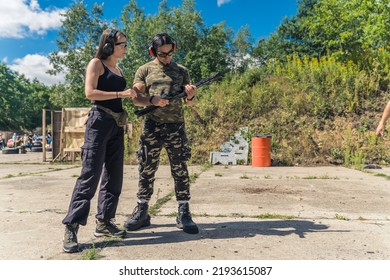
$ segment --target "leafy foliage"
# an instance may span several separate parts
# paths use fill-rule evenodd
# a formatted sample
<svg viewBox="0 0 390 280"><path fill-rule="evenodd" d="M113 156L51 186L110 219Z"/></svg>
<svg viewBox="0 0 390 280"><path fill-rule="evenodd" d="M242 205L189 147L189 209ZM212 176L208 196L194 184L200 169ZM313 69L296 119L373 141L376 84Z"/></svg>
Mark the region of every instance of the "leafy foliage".
<svg viewBox="0 0 390 280"><path fill-rule="evenodd" d="M37 80L31 81L24 77L24 76L12 71L5 65L0 63L0 127L0 131L8 130L9 131L31 131L36 128L42 119L42 109L52 107L49 98L48 87L38 82Z"/></svg>
<svg viewBox="0 0 390 280"><path fill-rule="evenodd" d="M91 59L95 54L97 45L103 30L107 28L107 24L102 20L103 10L103 5L94 4L90 13L84 5L83 1L72 4L65 14L65 19L62 25L57 42L59 50L54 52L49 55L50 61L53 66L53 70L49 71L52 75L62 71L66 73L64 85L53 87L52 99L55 104L60 107L84 107L89 105L89 101L85 99L84 88L84 75L86 66Z"/></svg>
<svg viewBox="0 0 390 280"><path fill-rule="evenodd" d="M363 69L372 70L375 66L382 50L389 52L390 38L390 10L388 0L302 0L299 5L298 14L290 18L286 18L269 40L260 40L254 51L258 58L276 58L283 60L288 55L297 54L301 56L315 57L319 58L330 53L339 61L346 63L350 60Z"/></svg>
<svg viewBox="0 0 390 280"><path fill-rule="evenodd" d="M294 164L343 163L345 157L353 157L376 162L387 161L384 143L372 141L372 132L378 119L378 114L383 109L384 101L390 96L389 88L384 89L380 87L381 79L376 73L368 73L361 70L353 63L344 64L336 61L333 57L324 57L319 60L295 56L286 58L286 62L276 62L260 69L247 70L243 75L232 75L218 85L213 85L206 89L200 89L199 98L196 108L187 109L188 127L194 151L194 163L206 159L210 150L218 150L220 145L241 127L248 127L250 131L249 142L254 134L272 134L272 151L274 164L290 165Z"/></svg>

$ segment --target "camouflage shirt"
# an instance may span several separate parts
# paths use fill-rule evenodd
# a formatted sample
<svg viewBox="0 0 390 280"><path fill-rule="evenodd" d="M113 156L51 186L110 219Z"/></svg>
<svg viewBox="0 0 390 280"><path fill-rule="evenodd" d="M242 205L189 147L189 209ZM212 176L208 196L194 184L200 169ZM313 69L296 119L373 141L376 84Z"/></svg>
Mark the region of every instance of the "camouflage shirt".
<svg viewBox="0 0 390 280"><path fill-rule="evenodd" d="M137 71L135 76L134 83L142 83L145 87L145 96L159 96L164 93L172 92L172 86L176 84L183 85L189 84L190 80L188 71L185 67L174 62L172 62L167 66L157 64L152 61L141 66ZM162 123L173 123L184 122L183 105L183 99L171 99L167 106L158 108L152 112L147 114L145 118Z"/></svg>

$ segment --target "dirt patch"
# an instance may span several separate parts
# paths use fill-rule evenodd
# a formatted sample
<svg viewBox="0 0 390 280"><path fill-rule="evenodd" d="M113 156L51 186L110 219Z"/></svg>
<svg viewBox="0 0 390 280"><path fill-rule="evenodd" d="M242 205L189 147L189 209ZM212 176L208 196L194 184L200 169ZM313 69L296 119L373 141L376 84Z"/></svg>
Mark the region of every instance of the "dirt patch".
<svg viewBox="0 0 390 280"><path fill-rule="evenodd" d="M296 194L301 193L298 191L294 191L288 188L290 188L291 187L280 186L276 185L276 186L263 187L257 188L249 188L251 187L242 188L243 193L256 194L268 193L287 194Z"/></svg>

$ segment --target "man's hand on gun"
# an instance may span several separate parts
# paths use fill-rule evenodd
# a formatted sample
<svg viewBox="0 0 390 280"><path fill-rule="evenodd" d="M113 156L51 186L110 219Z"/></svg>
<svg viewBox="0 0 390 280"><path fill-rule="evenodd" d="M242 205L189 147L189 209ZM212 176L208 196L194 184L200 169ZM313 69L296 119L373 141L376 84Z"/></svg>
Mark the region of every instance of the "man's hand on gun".
<svg viewBox="0 0 390 280"><path fill-rule="evenodd" d="M196 86L192 84L189 84L185 86L185 91L187 95L187 98L186 96L187 101L189 101L193 100L196 94L196 90L197 90Z"/></svg>

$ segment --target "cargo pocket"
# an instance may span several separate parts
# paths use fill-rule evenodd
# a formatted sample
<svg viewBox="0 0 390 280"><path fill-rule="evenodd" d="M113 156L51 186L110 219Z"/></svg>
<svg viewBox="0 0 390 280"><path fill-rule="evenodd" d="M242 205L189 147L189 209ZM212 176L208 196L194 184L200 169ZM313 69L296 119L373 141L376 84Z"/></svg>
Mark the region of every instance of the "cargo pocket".
<svg viewBox="0 0 390 280"><path fill-rule="evenodd" d="M90 167L91 171L97 167L99 165L98 160L99 152L98 154L98 149L94 148L86 148L82 147L81 150L81 156L83 164L83 165L88 166Z"/></svg>
<svg viewBox="0 0 390 280"><path fill-rule="evenodd" d="M87 123L84 138L84 142L81 148L92 149L96 149L102 146L106 142L108 137L111 137L113 129L113 124L114 120L110 116L106 116L105 112L101 113L96 111L92 111L87 121Z"/></svg>

